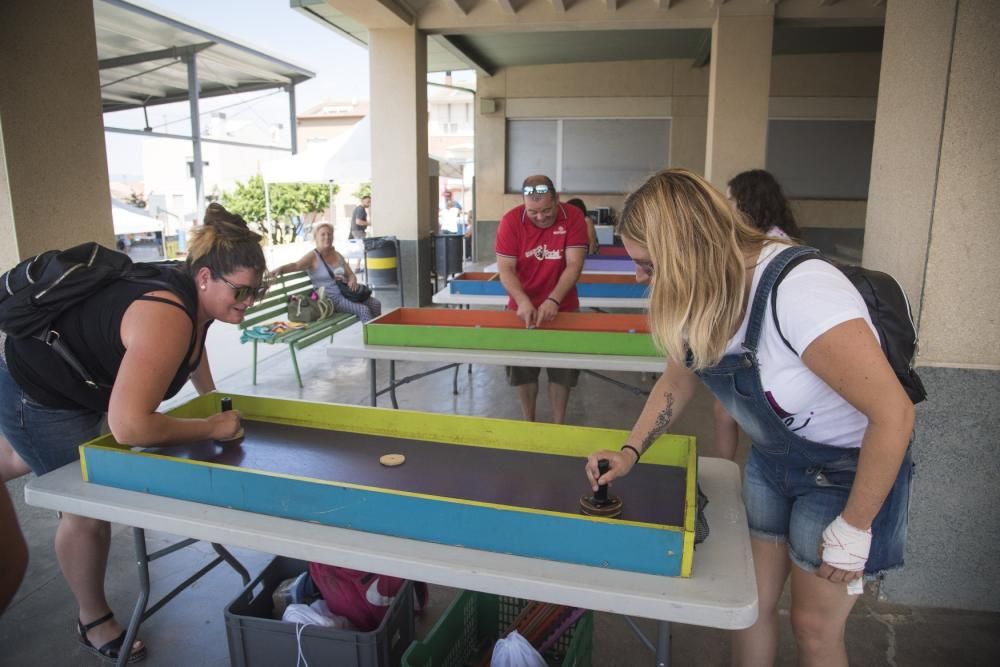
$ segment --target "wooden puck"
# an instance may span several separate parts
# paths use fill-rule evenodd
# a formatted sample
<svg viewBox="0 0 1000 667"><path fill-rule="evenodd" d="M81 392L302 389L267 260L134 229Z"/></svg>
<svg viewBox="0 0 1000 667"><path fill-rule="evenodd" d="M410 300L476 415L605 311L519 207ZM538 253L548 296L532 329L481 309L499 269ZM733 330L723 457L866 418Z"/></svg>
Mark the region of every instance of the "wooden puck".
<svg viewBox="0 0 1000 667"><path fill-rule="evenodd" d="M401 465L406 461L405 456L401 454L387 454L380 457L379 461L383 466L394 467Z"/></svg>
<svg viewBox="0 0 1000 667"><path fill-rule="evenodd" d="M220 439L216 440L219 442L226 442L226 443L235 441L240 440L244 437L245 433L243 427L240 427L234 436L230 438Z"/></svg>

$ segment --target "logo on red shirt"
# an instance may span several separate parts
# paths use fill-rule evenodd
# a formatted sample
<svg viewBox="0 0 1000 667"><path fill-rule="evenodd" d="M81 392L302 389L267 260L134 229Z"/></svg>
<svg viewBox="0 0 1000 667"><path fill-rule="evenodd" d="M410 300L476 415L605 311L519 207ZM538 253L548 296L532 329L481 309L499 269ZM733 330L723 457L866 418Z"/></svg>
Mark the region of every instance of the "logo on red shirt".
<svg viewBox="0 0 1000 667"><path fill-rule="evenodd" d="M533 258L539 261L548 260L561 260L562 256L562 249L558 248L550 250L544 243L532 249L527 250L523 255L527 258Z"/></svg>

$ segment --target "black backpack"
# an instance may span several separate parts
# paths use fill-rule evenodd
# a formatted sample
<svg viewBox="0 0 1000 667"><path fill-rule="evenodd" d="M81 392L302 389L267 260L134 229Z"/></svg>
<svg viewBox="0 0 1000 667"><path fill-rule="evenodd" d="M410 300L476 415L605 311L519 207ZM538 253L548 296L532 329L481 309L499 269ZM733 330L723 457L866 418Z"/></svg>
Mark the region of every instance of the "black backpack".
<svg viewBox="0 0 1000 667"><path fill-rule="evenodd" d="M899 283L889 274L857 266L841 264L823 256L817 249L805 248L806 252L792 259L776 280L773 288L771 301L772 317L779 335L789 349L798 354L781 332L776 313L776 289L787 274L794 266L808 259L821 259L833 265L845 275L858 291L864 300L873 325L878 333L882 349L892 368L911 401L916 404L926 399L927 393L922 382L913 367L917 341L917 336L908 299ZM801 252L804 248L792 248L784 251L795 250Z"/></svg>
<svg viewBox="0 0 1000 667"><path fill-rule="evenodd" d="M51 250L22 261L0 277L0 330L13 338L35 338L46 343L92 388L102 387L93 379L52 326L62 312L92 295L103 287L117 280L123 279L147 283L160 288L174 290L170 284L160 279L160 269L157 264L134 264L127 255L92 242L79 245L67 250Z"/></svg>

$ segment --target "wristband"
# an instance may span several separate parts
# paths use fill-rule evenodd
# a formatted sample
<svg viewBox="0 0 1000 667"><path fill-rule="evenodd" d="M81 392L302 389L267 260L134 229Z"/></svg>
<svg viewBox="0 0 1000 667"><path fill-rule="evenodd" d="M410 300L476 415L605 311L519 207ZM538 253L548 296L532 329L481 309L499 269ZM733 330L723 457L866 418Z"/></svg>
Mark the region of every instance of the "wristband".
<svg viewBox="0 0 1000 667"><path fill-rule="evenodd" d="M554 302L557 306L561 306L561 302L553 297L550 296L546 298L546 300Z"/></svg>
<svg viewBox="0 0 1000 667"><path fill-rule="evenodd" d="M623 451L627 449L632 451L636 456L636 464L641 457L641 452L636 448L627 444L621 447L620 451Z"/></svg>

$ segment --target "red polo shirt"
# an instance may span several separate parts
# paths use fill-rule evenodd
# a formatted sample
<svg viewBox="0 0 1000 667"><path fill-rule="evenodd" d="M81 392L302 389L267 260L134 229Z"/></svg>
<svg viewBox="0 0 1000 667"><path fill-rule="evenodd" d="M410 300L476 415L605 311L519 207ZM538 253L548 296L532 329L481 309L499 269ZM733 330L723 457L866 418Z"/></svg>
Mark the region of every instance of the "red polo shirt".
<svg viewBox="0 0 1000 667"><path fill-rule="evenodd" d="M576 248L587 250L589 241L583 215L576 207L559 204L555 223L546 229L538 228L525 214L525 206L522 204L506 213L501 220L497 234L495 247L497 256L514 258L516 262L516 273L526 293L536 308L551 294L566 266L566 248ZM562 299L560 305L560 311L575 311L580 307L575 284ZM512 297L508 302L508 308L516 310L517 306Z"/></svg>

